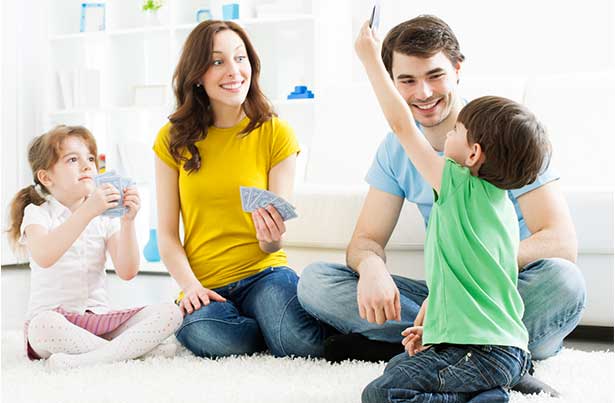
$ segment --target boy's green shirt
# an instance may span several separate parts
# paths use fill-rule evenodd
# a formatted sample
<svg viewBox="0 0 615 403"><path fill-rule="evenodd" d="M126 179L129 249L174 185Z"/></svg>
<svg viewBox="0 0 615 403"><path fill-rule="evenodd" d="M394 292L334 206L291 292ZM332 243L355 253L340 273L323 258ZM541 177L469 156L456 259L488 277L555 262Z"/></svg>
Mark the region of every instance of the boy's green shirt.
<svg viewBox="0 0 615 403"><path fill-rule="evenodd" d="M423 344L451 343L456 344L495 345L513 346L528 351L528 333L522 321L524 306L517 288L517 256L519 244L519 229L515 210L505 191L471 174L470 170L448 159L445 166L439 195L435 195L435 201L428 226L425 247L425 261L429 299L424 324Z"/></svg>

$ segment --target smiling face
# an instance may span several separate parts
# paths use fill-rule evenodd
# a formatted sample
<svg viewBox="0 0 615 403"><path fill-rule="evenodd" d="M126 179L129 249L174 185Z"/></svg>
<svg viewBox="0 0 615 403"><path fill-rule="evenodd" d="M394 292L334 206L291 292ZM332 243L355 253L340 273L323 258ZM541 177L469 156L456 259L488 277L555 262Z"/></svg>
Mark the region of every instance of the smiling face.
<svg viewBox="0 0 615 403"><path fill-rule="evenodd" d="M234 31L226 29L217 33L214 38L212 56L212 61L202 78L202 82L214 111L219 111L227 107L241 107L245 100L250 87L252 71L245 45L241 38Z"/></svg>
<svg viewBox="0 0 615 403"><path fill-rule="evenodd" d="M72 203L88 195L93 191L95 186L93 176L97 174L96 163L96 156L92 154L85 142L80 138L76 136L68 136L62 143L60 149L60 156L57 162L48 170L41 170L37 175L40 181L56 199L64 203Z"/></svg>
<svg viewBox="0 0 615 403"><path fill-rule="evenodd" d="M398 52L394 52L392 60L392 73L395 85L402 96L410 106L415 120L424 127L433 127L443 122L451 113L454 107L458 79L459 79L460 62L455 67L441 50L431 57L426 58L402 54Z"/></svg>

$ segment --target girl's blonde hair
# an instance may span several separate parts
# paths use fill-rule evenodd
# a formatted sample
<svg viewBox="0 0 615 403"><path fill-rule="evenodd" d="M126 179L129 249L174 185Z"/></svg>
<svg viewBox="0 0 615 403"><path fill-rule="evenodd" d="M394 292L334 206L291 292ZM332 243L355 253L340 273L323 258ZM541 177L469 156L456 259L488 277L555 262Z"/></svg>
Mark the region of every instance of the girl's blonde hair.
<svg viewBox="0 0 615 403"><path fill-rule="evenodd" d="M46 200L45 196L50 193L38 179L38 171L51 169L61 156L61 148L65 139L71 136L81 138L93 155L97 157L97 145L94 137L89 130L81 126L73 126L59 125L48 132L34 138L28 147L28 161L32 172L34 184L26 187L17 192L10 204L10 222L7 230L9 241L13 250L18 253L23 251L18 242L21 234L20 228L23 221L24 210L28 204L42 205ZM97 168L99 163L95 160Z"/></svg>

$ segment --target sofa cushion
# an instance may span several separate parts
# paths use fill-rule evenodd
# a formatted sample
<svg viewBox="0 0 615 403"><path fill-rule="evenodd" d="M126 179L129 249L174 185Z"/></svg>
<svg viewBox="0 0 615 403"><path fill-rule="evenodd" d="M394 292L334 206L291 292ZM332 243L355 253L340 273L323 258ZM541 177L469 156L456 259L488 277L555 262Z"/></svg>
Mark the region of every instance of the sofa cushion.
<svg viewBox="0 0 615 403"><path fill-rule="evenodd" d="M345 249L350 240L369 186L340 186L303 184L296 190L294 202L300 217L287 223L287 232L284 243L295 246L313 246ZM573 189L564 191L576 228L579 245L579 254L613 254L613 193L606 191ZM397 225L387 247L389 249L411 249L422 248L424 242L425 230L421 215L413 204L406 202Z"/></svg>

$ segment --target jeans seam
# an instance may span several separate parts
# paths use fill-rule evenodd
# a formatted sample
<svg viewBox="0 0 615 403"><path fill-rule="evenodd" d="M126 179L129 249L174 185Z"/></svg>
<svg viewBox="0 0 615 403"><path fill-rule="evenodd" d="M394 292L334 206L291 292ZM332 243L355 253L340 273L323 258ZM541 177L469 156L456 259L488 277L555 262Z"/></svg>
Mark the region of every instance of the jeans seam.
<svg viewBox="0 0 615 403"><path fill-rule="evenodd" d="M585 308L585 304L583 304L569 314L563 319L558 321L556 327L535 337L531 340L530 340L528 344L532 343L538 339L542 339L546 336L550 336L560 331L564 324L569 324L570 319L582 312Z"/></svg>
<svg viewBox="0 0 615 403"><path fill-rule="evenodd" d="M313 317L319 321L328 325L334 328L339 332L343 334L347 334L344 330L340 329L334 324L327 321L321 318L319 315L309 308L309 306L304 306L299 300L299 305L311 316ZM299 298L298 297L297 294L295 297Z"/></svg>
<svg viewBox="0 0 615 403"><path fill-rule="evenodd" d="M211 318L205 318L203 319L197 319L185 324L183 324L176 330L175 334L177 335L186 327L195 323L203 321L211 322L215 322L222 323L228 325L240 325L244 323L246 319L242 319L241 322L231 322L219 319Z"/></svg>
<svg viewBox="0 0 615 403"><path fill-rule="evenodd" d="M509 387L513 379L510 368L504 364L500 363L502 362L490 352L486 354L483 359L491 365L498 368L498 369L504 377L506 382L505 385L501 385L504 387ZM482 378L486 380L484 376ZM482 376L482 371L481 374Z"/></svg>
<svg viewBox="0 0 615 403"><path fill-rule="evenodd" d="M522 370L525 365L526 363L526 354L523 354L523 357L520 358L518 354L514 354L514 353L510 351L510 349L500 346L495 345L497 346L493 346L493 349L498 349L501 353L506 355L507 356L516 363L517 363ZM517 348L518 350L518 347L514 347L512 348Z"/></svg>
<svg viewBox="0 0 615 403"><path fill-rule="evenodd" d="M287 356L288 355L286 351L282 342L282 335L281 326L285 316L288 309L288 308L294 299L297 299L297 295L294 295L286 304L284 307L278 323L277 329L277 333L276 337L280 346L280 348L285 356Z"/></svg>

